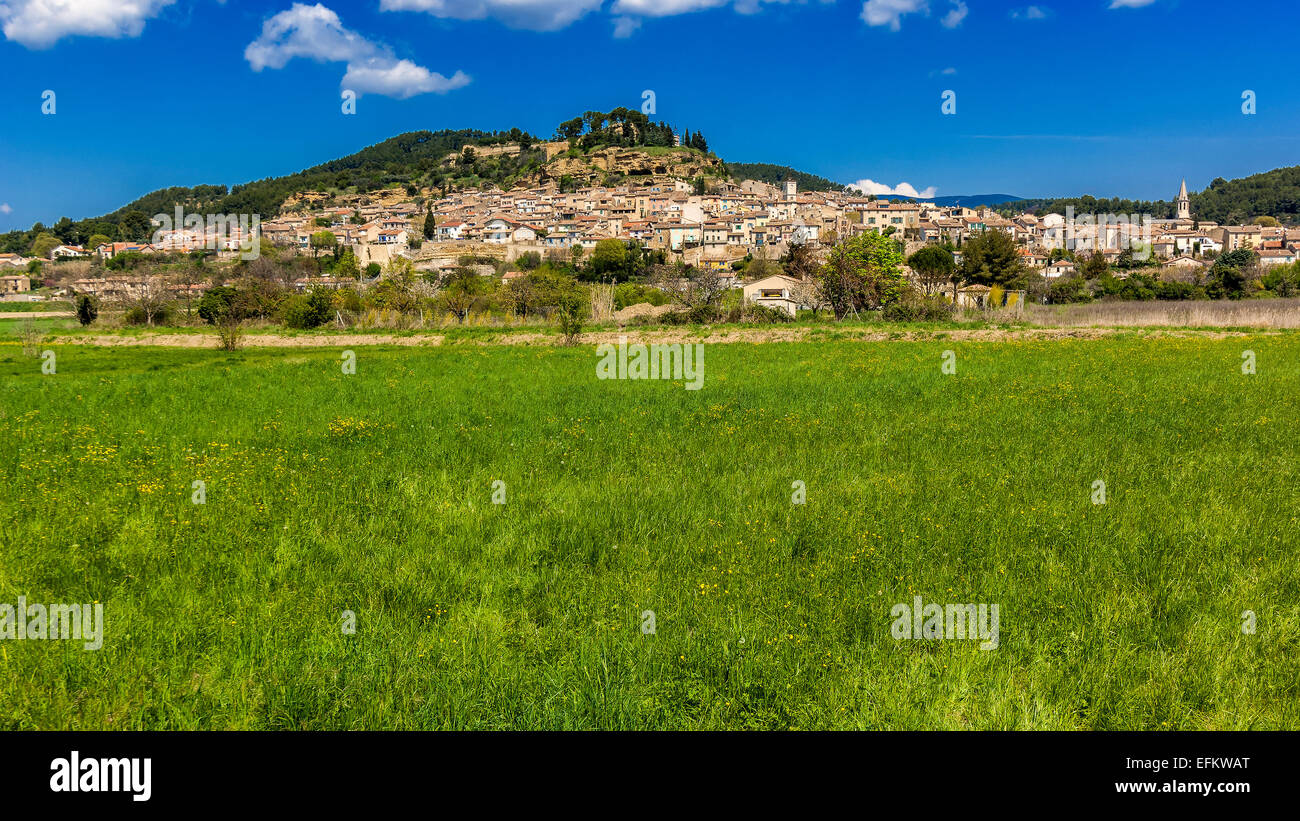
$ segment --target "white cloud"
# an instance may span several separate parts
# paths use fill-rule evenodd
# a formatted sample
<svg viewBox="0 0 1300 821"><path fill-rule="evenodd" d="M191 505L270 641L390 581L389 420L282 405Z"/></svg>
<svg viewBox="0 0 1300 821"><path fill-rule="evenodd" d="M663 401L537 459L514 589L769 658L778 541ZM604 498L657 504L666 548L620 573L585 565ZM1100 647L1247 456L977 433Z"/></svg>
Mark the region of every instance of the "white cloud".
<svg viewBox="0 0 1300 821"><path fill-rule="evenodd" d="M281 69L293 58L302 57L331 62L344 62L372 57L379 52L379 48L360 35L345 28L335 12L320 4L312 6L296 3L288 10L283 11L264 21L261 35L246 47L245 56L255 72L267 67Z"/></svg>
<svg viewBox="0 0 1300 821"><path fill-rule="evenodd" d="M7 214L5 215L11 214L13 210L11 206L7 203L0 203L0 213Z"/></svg>
<svg viewBox="0 0 1300 821"><path fill-rule="evenodd" d="M373 93L400 99L404 99L422 93L444 93L468 85L471 78L460 70L449 78L404 59L394 62L380 58L372 58L362 63L349 63L341 85L360 94Z"/></svg>
<svg viewBox="0 0 1300 821"><path fill-rule="evenodd" d="M1124 8L1141 8L1152 4L1156 0L1112 0L1109 9Z"/></svg>
<svg viewBox="0 0 1300 821"><path fill-rule="evenodd" d="M369 41L363 36L344 27L336 12L320 4L311 6L297 3L265 21L260 36L246 47L245 57L254 71L283 68L290 60L300 57L325 62L344 62L348 66L341 85L359 94L372 93L402 99L422 93L443 93L467 85L471 79L459 70L450 78L420 66L409 60L396 58L388 47Z"/></svg>
<svg viewBox="0 0 1300 821"><path fill-rule="evenodd" d="M902 182L894 187L868 179L864 179L854 183L850 183L848 187L857 189L866 194L881 197L899 196L926 199L934 197L937 191L936 187L930 186L920 191L907 182Z"/></svg>
<svg viewBox="0 0 1300 821"><path fill-rule="evenodd" d="M552 31L562 29L590 13L601 11L607 0L380 0L380 10L425 12L439 18L466 20L495 19L512 28L540 31ZM739 14L756 14L769 4L800 4L815 2L825 5L833 4L837 0L612 0L605 9L613 18L613 37L626 38L638 31L644 19L668 17L731 6Z"/></svg>
<svg viewBox="0 0 1300 821"><path fill-rule="evenodd" d="M33 49L48 48L64 36L137 37L142 33L146 20L153 18L176 0L8 0L0 3L0 25L6 38Z"/></svg>
<svg viewBox="0 0 1300 821"><path fill-rule="evenodd" d="M610 11L617 14L635 15L643 17L661 17L672 16L725 6L730 0L616 0ZM749 0L749 10L755 10L761 0Z"/></svg>
<svg viewBox="0 0 1300 821"><path fill-rule="evenodd" d="M901 27L901 19L904 14L916 13L929 14L929 8L927 0L866 0L863 6L861 17L869 26L887 26L893 31L899 31Z"/></svg>
<svg viewBox="0 0 1300 821"><path fill-rule="evenodd" d="M386 11L415 11L428 13L436 17L464 20L496 19L513 28L543 31L551 31L563 28L585 15L600 8L604 0L381 0L380 9ZM665 0L670 3L682 0Z"/></svg>
<svg viewBox="0 0 1300 821"><path fill-rule="evenodd" d="M642 18L660 18L724 7L731 4L737 13L749 15L759 13L765 3L787 4L791 2L805 2L805 0L615 0L609 11L620 16L615 19L614 37L619 38L628 37L640 27ZM835 2L833 0L819 0L823 4Z"/></svg>
<svg viewBox="0 0 1300 821"><path fill-rule="evenodd" d="M1029 20L1043 20L1048 18L1051 14L1051 10L1045 7L1035 5L1031 5L1023 9L1013 9L1010 16L1014 19Z"/></svg>
<svg viewBox="0 0 1300 821"><path fill-rule="evenodd" d="M620 39L629 37L642 27L640 18L623 16L619 16L614 19L614 27L613 36Z"/></svg>
<svg viewBox="0 0 1300 821"><path fill-rule="evenodd" d="M900 31L903 16L914 13L929 16L931 10L928 0L865 0L860 17L870 26L886 26L892 31ZM942 26L949 29L958 27L968 15L969 10L964 0L949 0L950 8L940 20Z"/></svg>
<svg viewBox="0 0 1300 821"><path fill-rule="evenodd" d="M968 14L968 8L965 2L961 0L953 0L953 6L950 10L941 20L941 25L946 28L955 28L965 19Z"/></svg>

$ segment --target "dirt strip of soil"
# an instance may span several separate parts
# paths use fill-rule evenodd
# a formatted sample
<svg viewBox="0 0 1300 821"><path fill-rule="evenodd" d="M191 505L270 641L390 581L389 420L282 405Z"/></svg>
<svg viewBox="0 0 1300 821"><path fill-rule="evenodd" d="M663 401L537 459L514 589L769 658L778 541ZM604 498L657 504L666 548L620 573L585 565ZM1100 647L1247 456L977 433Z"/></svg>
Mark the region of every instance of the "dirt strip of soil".
<svg viewBox="0 0 1300 821"><path fill-rule="evenodd" d="M706 333L677 329L591 332L580 336L577 345L616 344L625 339L629 344L726 343L766 343L797 342L815 338L813 330L829 330L831 339L866 342L949 340L955 341L988 342L1015 340L1035 341L1096 339L1123 334L1154 338L1202 338L1219 339L1237 336L1278 334L1267 330L1247 332L1201 329L1069 328L971 329L884 331L855 328L760 328L716 329ZM446 345L446 336L438 334L399 336L379 334L305 335L247 334L241 344L250 348L305 348L386 345L408 347L432 347ZM49 345L142 346L193 348L218 348L219 342L215 334L180 334L159 333L140 335L98 335L53 337ZM487 339L467 340L459 344L485 346L557 346L563 343L559 336L537 333L505 333Z"/></svg>
<svg viewBox="0 0 1300 821"><path fill-rule="evenodd" d="M268 334L251 334L243 337L240 346L254 348L347 347L377 345L410 346L437 346L443 343L444 337L440 335L416 336L351 335L287 336ZM87 345L105 347L124 347L146 346L192 348L218 348L220 343L215 334L175 334L159 333L136 336L116 335L77 336L54 337L49 343L57 345Z"/></svg>

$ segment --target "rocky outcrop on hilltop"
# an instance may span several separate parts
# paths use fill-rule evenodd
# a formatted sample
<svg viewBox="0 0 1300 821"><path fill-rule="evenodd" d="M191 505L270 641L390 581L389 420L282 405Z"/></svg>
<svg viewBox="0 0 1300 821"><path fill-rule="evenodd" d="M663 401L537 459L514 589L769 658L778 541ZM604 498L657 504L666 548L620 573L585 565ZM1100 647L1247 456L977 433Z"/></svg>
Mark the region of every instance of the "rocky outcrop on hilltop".
<svg viewBox="0 0 1300 821"><path fill-rule="evenodd" d="M537 183L548 184L569 176L576 185L598 185L611 178L643 183L654 182L669 182L675 179L693 179L697 177L718 177L726 173L723 164L717 157L687 148L652 148L604 147L584 153L569 152L556 157L547 164L538 175Z"/></svg>

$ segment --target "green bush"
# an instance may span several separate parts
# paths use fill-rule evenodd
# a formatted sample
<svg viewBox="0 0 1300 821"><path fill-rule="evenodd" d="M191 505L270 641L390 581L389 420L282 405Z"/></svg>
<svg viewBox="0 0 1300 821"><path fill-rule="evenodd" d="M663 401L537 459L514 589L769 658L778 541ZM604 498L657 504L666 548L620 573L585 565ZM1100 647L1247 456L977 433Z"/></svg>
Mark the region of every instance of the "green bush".
<svg viewBox="0 0 1300 821"><path fill-rule="evenodd" d="M615 286L615 299L614 306L615 310L621 310L631 305L646 303L656 306L665 305L669 300L668 295L660 289L640 283L623 282Z"/></svg>
<svg viewBox="0 0 1300 821"><path fill-rule="evenodd" d="M348 312L357 313L361 312L364 308L362 300L357 291L350 288L347 288L336 291L335 301L340 309Z"/></svg>
<svg viewBox="0 0 1300 821"><path fill-rule="evenodd" d="M92 295L83 294L77 296L75 302L75 310L79 323L83 326L87 326L95 321L98 315L98 300Z"/></svg>
<svg viewBox="0 0 1300 821"><path fill-rule="evenodd" d="M916 290L910 290L899 299L884 306L882 310L882 316L885 320L899 322L938 322L951 320L953 312L951 303L942 296L927 296Z"/></svg>
<svg viewBox="0 0 1300 821"><path fill-rule="evenodd" d="M281 320L287 327L297 329L309 329L318 327L328 322L334 313L330 295L323 290L317 289L308 294L300 294L292 296L285 300L281 307Z"/></svg>
<svg viewBox="0 0 1300 821"><path fill-rule="evenodd" d="M145 308L139 305L134 305L127 310L123 318L125 323L129 325L145 325L150 324ZM167 325L173 317L174 313L171 306L160 306L154 312L152 325Z"/></svg>
<svg viewBox="0 0 1300 821"><path fill-rule="evenodd" d="M1138 273L1132 273L1128 277L1121 279L1108 275L1102 276L1097 281L1104 296L1116 296L1124 300L1150 301L1157 297L1157 284L1154 278Z"/></svg>
<svg viewBox="0 0 1300 821"><path fill-rule="evenodd" d="M575 344L583 328L584 318L590 314L590 305L584 290L575 286L561 295L557 307L557 312L561 330L565 338L566 344Z"/></svg>
<svg viewBox="0 0 1300 821"><path fill-rule="evenodd" d="M229 312L238 294L234 287L224 286L210 288L200 299L197 310L199 317L209 324L215 324Z"/></svg>
<svg viewBox="0 0 1300 821"><path fill-rule="evenodd" d="M1156 290L1156 298L1162 300L1190 300L1204 297L1203 289L1199 288L1191 283L1172 281L1158 283Z"/></svg>
<svg viewBox="0 0 1300 821"><path fill-rule="evenodd" d="M128 251L116 254L104 262L104 267L109 270L116 271L123 271L132 270L141 266L147 261L145 254L137 251Z"/></svg>
<svg viewBox="0 0 1300 821"><path fill-rule="evenodd" d="M690 309L671 311L662 315L661 324L672 325L710 324L719 321L720 316L719 309L712 305L701 305Z"/></svg>
<svg viewBox="0 0 1300 821"><path fill-rule="evenodd" d="M1057 278L1050 284L1047 295L1049 304L1064 304L1086 302L1092 301L1092 296L1084 279L1079 276Z"/></svg>
<svg viewBox="0 0 1300 821"><path fill-rule="evenodd" d="M762 324L776 324L793 322L794 318L786 311L768 306L752 304L746 307L744 315L744 321Z"/></svg>

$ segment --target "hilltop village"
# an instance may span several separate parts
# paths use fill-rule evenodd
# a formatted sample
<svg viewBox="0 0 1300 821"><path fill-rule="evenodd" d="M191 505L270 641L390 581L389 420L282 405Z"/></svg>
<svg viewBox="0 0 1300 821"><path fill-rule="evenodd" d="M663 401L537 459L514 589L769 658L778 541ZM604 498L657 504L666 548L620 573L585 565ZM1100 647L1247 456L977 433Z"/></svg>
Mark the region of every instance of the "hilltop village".
<svg viewBox="0 0 1300 821"><path fill-rule="evenodd" d="M993 284L1024 293L1026 280L1039 282L1037 301L1077 301L1089 295L1084 283L1103 273L1117 281L1140 269L1150 281L1199 283L1223 255L1246 251L1255 272L1298 261L1300 232L1264 218L1247 225L1223 225L1195 218L1185 181L1179 189L1173 218L1127 215L1017 212L1012 202L972 207L867 195L853 189L802 191L790 175L778 184L729 178L715 156L686 146L602 146L579 152L570 140L544 143L468 146L441 161L447 169L536 150L545 152L547 174L508 189L492 185L449 190L407 184L370 191L306 191L289 196L275 218L221 215L193 220L182 212L154 217L150 242L121 242L102 235L81 246L38 240L33 255L0 254L0 291L13 300L44 283L49 296L88 295L100 300L131 300L160 287L175 298L199 298L212 286L233 286L238 271L157 285L159 270L142 271L125 260L205 254L234 263L264 250L310 258L285 285L290 290L345 289L364 292L396 265L434 283L471 263L475 271L502 284L524 277L543 260L576 271L601 248L676 269L680 279L710 271L729 288L744 289L744 297L792 316L819 305L807 264L798 273L774 264L798 248L810 263L822 264L832 246L869 233L894 239L907 263L928 246L942 248L958 273L971 241L997 232L1013 250L1015 275L995 271L985 278L945 274L942 288L914 265L900 265L902 274L927 293L941 294L956 307L983 307ZM91 260L75 277L48 278L72 260ZM637 278L622 264L605 267L603 281ZM56 264L41 279L29 275L45 261ZM1079 283L1052 291L1053 281Z"/></svg>

